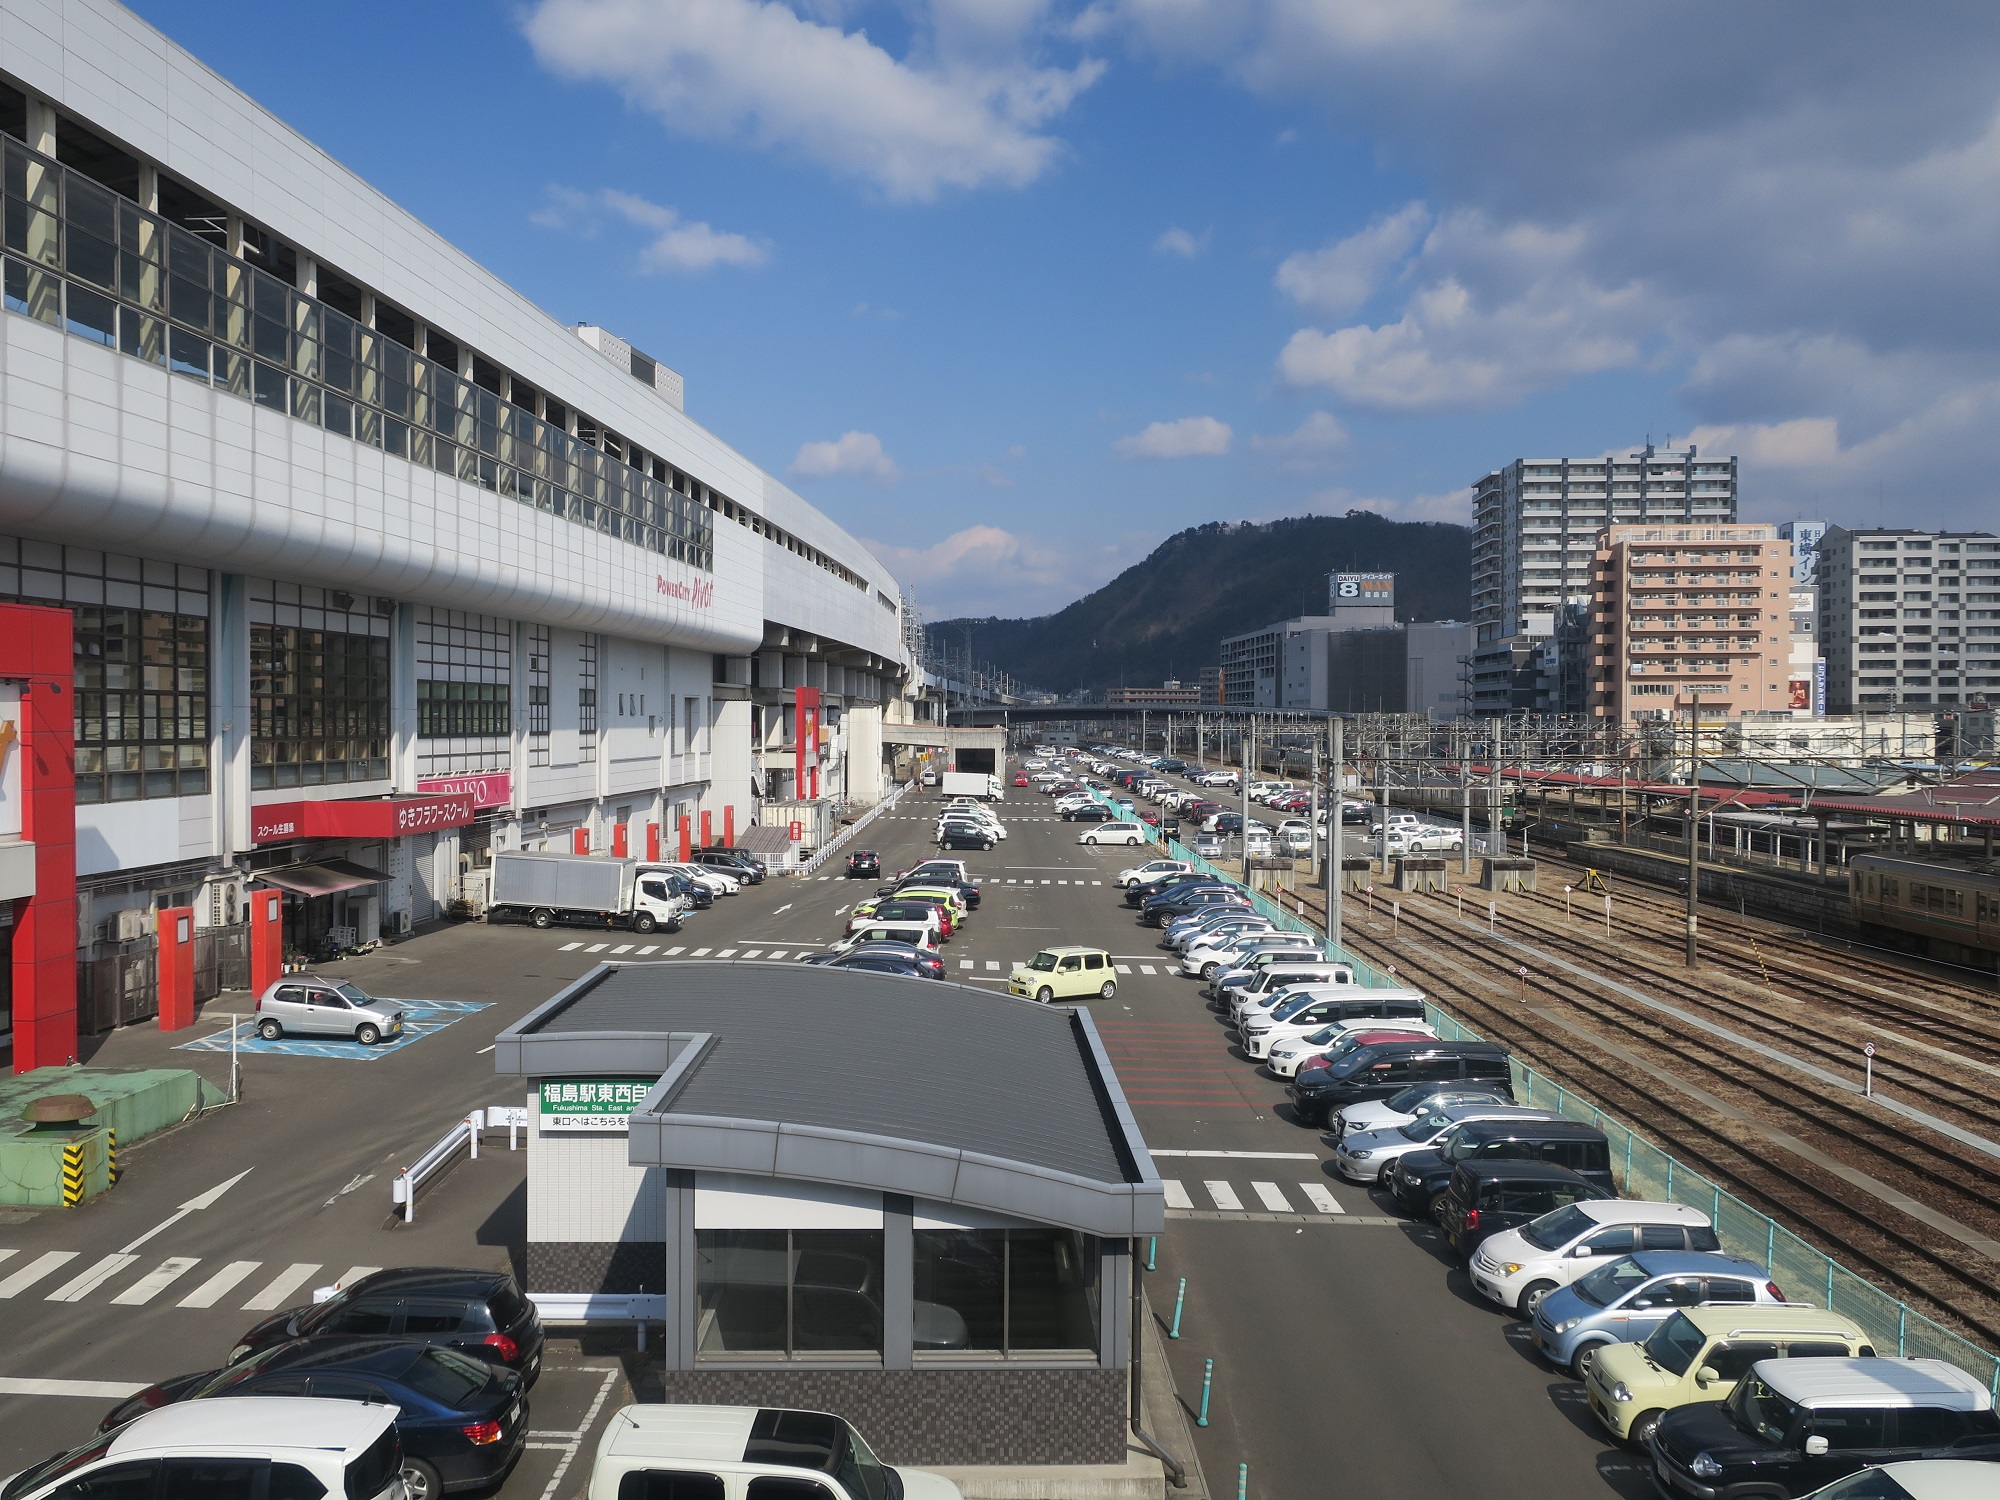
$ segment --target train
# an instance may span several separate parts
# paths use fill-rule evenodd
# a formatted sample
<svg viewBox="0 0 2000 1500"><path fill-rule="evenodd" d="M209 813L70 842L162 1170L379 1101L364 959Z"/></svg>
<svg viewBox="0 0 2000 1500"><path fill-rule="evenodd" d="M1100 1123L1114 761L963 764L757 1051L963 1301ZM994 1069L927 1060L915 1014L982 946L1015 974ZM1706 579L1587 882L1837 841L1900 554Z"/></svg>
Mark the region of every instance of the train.
<svg viewBox="0 0 2000 1500"><path fill-rule="evenodd" d="M1896 945L1951 962L1992 968L2000 954L2000 874L1883 855L1863 854L1849 859L1850 908L1857 924Z"/></svg>
<svg viewBox="0 0 2000 1500"><path fill-rule="evenodd" d="M1390 784L1387 801L1392 809L1419 809L1447 818L1461 817L1466 798L1466 787L1456 780ZM1483 828L1489 825L1493 794L1489 782L1475 782L1470 789L1471 815L1475 826ZM1510 831L1518 825L1513 787L1503 786L1500 797L1502 827ZM1361 794L1381 795L1378 787L1363 786L1356 790Z"/></svg>

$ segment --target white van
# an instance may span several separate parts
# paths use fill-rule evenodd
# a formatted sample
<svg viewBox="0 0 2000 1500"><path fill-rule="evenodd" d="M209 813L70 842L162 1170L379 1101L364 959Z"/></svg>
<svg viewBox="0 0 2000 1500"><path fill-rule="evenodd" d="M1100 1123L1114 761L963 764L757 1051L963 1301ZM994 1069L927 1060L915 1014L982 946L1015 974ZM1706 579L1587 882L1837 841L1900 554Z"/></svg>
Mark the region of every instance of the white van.
<svg viewBox="0 0 2000 1500"><path fill-rule="evenodd" d="M640 1404L624 1407L613 1415L597 1448L587 1492L588 1500L651 1500L656 1495L708 1500L884 1500L895 1494L906 1500L964 1500L960 1489L951 1480L927 1471L883 1465L851 1424L833 1414L750 1406Z"/></svg>
<svg viewBox="0 0 2000 1500"><path fill-rule="evenodd" d="M889 942L907 945L928 953L935 953L938 947L936 923L890 921L871 921L851 931L847 937L831 945L834 951L844 954L866 943Z"/></svg>
<svg viewBox="0 0 2000 1500"><path fill-rule="evenodd" d="M1709 1216L1695 1207L1667 1202L1612 1199L1581 1202L1558 1208L1516 1228L1492 1235L1475 1250L1468 1270L1478 1292L1502 1306L1531 1315L1546 1293L1568 1284L1597 1267L1630 1254L1657 1250L1718 1251L1720 1247Z"/></svg>
<svg viewBox="0 0 2000 1500"><path fill-rule="evenodd" d="M150 1492L132 1471L149 1468L157 1484L163 1465L194 1461L210 1483L231 1494L331 1495L361 1500L403 1500L405 1490L395 1405L361 1400L252 1396L176 1403L149 1412L0 1482L9 1500L42 1500L99 1493L121 1495Z"/></svg>

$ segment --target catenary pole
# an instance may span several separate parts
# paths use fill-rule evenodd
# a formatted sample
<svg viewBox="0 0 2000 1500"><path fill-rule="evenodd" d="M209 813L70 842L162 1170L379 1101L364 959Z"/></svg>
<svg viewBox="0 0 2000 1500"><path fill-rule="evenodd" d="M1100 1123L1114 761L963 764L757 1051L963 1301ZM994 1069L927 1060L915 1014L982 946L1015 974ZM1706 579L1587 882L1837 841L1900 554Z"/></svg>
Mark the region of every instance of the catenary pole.
<svg viewBox="0 0 2000 1500"><path fill-rule="evenodd" d="M1342 923L1342 872L1344 845L1341 809L1344 760L1344 720L1336 715L1331 721L1330 788L1328 812L1328 852L1322 871L1324 886L1328 942L1337 949L1341 943Z"/></svg>

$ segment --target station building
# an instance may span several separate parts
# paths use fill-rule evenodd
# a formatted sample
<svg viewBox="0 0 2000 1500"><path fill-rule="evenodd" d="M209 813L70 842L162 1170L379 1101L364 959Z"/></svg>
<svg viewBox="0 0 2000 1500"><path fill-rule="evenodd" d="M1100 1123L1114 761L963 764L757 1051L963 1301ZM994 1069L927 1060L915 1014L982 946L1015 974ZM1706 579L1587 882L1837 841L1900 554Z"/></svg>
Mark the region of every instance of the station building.
<svg viewBox="0 0 2000 1500"><path fill-rule="evenodd" d="M566 1299L613 1299L666 1328L657 1358L668 1400L839 1410L867 1432L891 1462L921 1464L1119 1465L1126 1456L1137 1239L1165 1227L1165 1191L1086 1008L1050 1007L969 986L780 962L605 963L499 1034L495 1070L524 1086L528 1120L525 1289L546 1307Z"/></svg>
<svg viewBox="0 0 2000 1500"><path fill-rule="evenodd" d="M251 881L286 888L286 939L298 947L405 932L466 895L495 849L521 846L648 854L766 824L824 826L835 803L875 801L884 786L883 734L906 681L899 586L864 546L687 414L680 374L601 327L565 327L112 0L13 0L0 33L0 158L4 158L4 309L0 327L0 602L64 608L73 625L76 996L16 990L0 1031L16 1039L16 1066L67 1060L77 1032L147 1013L153 912L191 906L204 933L202 984L226 983ZM0 900L0 947L17 906Z"/></svg>

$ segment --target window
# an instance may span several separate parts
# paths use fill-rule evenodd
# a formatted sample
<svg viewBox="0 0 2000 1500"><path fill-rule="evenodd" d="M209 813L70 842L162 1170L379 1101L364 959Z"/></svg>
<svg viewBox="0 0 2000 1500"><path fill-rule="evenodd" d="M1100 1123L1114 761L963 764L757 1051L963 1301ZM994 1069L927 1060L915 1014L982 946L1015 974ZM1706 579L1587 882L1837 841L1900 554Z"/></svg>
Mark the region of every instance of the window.
<svg viewBox="0 0 2000 1500"><path fill-rule="evenodd" d="M464 1321L464 1304L413 1301L406 1303L404 1332L410 1335L457 1332Z"/></svg>
<svg viewBox="0 0 2000 1500"><path fill-rule="evenodd" d="M1095 1352L1097 1341L1097 1242L1093 1237L1056 1229L925 1230L914 1232L914 1279L916 1346L919 1351L1008 1354L1057 1351Z"/></svg>
<svg viewBox="0 0 2000 1500"><path fill-rule="evenodd" d="M1947 1446L1972 1432L1972 1425L1966 1413L1938 1408L1911 1407L1897 1410L1894 1414L1895 1430L1894 1444L1900 1448L1933 1448Z"/></svg>
<svg viewBox="0 0 2000 1500"><path fill-rule="evenodd" d="M1633 1253L1635 1246L1635 1230L1630 1226L1619 1226L1601 1231L1582 1242L1578 1249L1588 1249L1594 1257L1620 1256Z"/></svg>
<svg viewBox="0 0 2000 1500"><path fill-rule="evenodd" d="M1751 1303L1755 1301L1755 1288L1750 1281L1735 1278L1709 1277L1706 1284L1706 1300L1713 1303Z"/></svg>
<svg viewBox="0 0 2000 1500"><path fill-rule="evenodd" d="M260 1493L268 1459L234 1459L170 1458L165 1461L161 1500L265 1500Z"/></svg>
<svg viewBox="0 0 2000 1500"><path fill-rule="evenodd" d="M1779 1357L1779 1348L1775 1342L1739 1341L1728 1343L1719 1343L1709 1350L1703 1362L1705 1366L1714 1370L1721 1380L1733 1382L1742 1380L1757 1362Z"/></svg>
<svg viewBox="0 0 2000 1500"><path fill-rule="evenodd" d="M598 726L597 695L597 667L598 641L595 635L587 632L582 635L579 652L578 724L580 761L595 761Z"/></svg>
<svg viewBox="0 0 2000 1500"><path fill-rule="evenodd" d="M717 1475L685 1471L641 1470L629 1472L621 1477L617 1493L618 1500L724 1500L725 1488L723 1480Z"/></svg>
<svg viewBox="0 0 2000 1500"><path fill-rule="evenodd" d="M158 1463L138 1462L111 1466L60 1487L52 1493L50 1500L153 1500L158 1471Z"/></svg>
<svg viewBox="0 0 2000 1500"><path fill-rule="evenodd" d="M1886 1445L1886 1413L1881 1410L1849 1409L1826 1409L1812 1412L1808 1425L1809 1434L1825 1438L1830 1449L1835 1451L1880 1448Z"/></svg>
<svg viewBox="0 0 2000 1500"><path fill-rule="evenodd" d="M704 1355L755 1353L768 1356L880 1356L882 1344L883 1233L879 1230L697 1230L697 1352Z"/></svg>
<svg viewBox="0 0 2000 1500"><path fill-rule="evenodd" d="M388 775L389 659L387 637L252 624L251 635L252 784L254 788L302 786L381 779Z"/></svg>
<svg viewBox="0 0 2000 1500"><path fill-rule="evenodd" d="M756 1476L749 1481L746 1500L834 1500L832 1491L818 1481L786 1476Z"/></svg>

